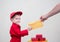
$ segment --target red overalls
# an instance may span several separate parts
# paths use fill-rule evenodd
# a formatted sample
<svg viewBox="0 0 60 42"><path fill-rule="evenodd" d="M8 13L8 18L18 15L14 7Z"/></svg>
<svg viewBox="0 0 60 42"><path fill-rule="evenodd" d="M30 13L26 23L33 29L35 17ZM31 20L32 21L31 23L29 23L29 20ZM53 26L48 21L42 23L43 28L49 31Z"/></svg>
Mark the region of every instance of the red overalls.
<svg viewBox="0 0 60 42"><path fill-rule="evenodd" d="M20 28L22 28L18 25L14 23L13 23L10 29L10 34L11 38L10 42L21 42L21 37L26 36L24 35L28 35L28 30L25 30L21 31Z"/></svg>

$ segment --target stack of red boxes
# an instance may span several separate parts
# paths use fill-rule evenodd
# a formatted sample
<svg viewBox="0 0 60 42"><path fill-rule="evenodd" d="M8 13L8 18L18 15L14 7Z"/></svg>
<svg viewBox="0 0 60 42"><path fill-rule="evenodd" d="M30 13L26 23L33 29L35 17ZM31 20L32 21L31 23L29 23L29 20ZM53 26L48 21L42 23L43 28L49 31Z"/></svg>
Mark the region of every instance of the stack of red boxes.
<svg viewBox="0 0 60 42"><path fill-rule="evenodd" d="M46 38L43 37L42 34L37 34L36 37L31 38L31 40L27 42L47 42Z"/></svg>

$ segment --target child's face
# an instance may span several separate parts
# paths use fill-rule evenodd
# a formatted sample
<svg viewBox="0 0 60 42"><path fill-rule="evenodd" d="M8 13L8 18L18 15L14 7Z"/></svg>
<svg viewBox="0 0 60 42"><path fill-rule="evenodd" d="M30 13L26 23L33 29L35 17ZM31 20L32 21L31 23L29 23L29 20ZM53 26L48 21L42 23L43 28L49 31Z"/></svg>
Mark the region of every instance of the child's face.
<svg viewBox="0 0 60 42"><path fill-rule="evenodd" d="M16 15L10 20L13 22L17 24L21 23L20 22L21 16L20 15Z"/></svg>

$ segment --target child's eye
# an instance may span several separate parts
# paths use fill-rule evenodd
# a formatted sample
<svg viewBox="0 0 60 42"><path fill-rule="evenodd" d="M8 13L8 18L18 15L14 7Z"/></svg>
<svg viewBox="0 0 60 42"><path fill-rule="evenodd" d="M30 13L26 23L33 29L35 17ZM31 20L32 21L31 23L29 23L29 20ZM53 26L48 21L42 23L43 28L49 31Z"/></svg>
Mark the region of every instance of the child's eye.
<svg viewBox="0 0 60 42"><path fill-rule="evenodd" d="M16 18L16 20L20 20L20 18Z"/></svg>

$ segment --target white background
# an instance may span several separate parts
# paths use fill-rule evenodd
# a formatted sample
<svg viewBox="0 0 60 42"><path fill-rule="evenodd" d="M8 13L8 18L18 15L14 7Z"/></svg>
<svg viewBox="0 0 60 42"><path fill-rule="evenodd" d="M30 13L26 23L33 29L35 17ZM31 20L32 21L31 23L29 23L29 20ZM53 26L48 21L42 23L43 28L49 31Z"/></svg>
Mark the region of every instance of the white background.
<svg viewBox="0 0 60 42"><path fill-rule="evenodd" d="M60 3L60 0L0 0L0 42L9 42L10 38L9 34L9 30L11 25L11 22L9 18L10 13L14 11L19 11L20 9L23 13L22 17L21 18L21 22L22 30L27 28L24 27L26 27L28 23L34 21L39 20L40 16L46 14L52 9L53 9L53 8L56 4ZM50 18L44 22L44 24L43 28L37 29L38 30L33 30L29 32L29 35L22 38L22 42L28 42L26 41L30 40L31 37L35 37L36 34L41 34L45 37L47 37L45 38L49 41L47 42L60 42L60 13L58 13L58 14Z"/></svg>

